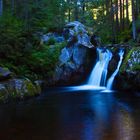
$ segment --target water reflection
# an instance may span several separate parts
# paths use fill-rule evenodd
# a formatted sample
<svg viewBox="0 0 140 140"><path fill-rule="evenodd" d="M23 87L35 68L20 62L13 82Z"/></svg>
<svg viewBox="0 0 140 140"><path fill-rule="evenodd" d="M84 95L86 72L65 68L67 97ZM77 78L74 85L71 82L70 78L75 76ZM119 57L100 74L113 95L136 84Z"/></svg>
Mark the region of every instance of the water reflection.
<svg viewBox="0 0 140 140"><path fill-rule="evenodd" d="M125 140L133 140L135 139L134 134L135 129L136 129L134 125L133 117L130 110L128 105L120 105L120 101L119 103L114 97L113 94L98 94L94 96L91 96L91 98L89 98L89 101L91 109L94 115L93 116L89 116L85 118L84 122L83 122L85 127L84 132L83 130L84 135L82 140Z"/></svg>
<svg viewBox="0 0 140 140"><path fill-rule="evenodd" d="M106 94L108 95L102 94L96 94L95 96L91 96L89 99L89 101L90 107L94 115L93 116L89 116L85 118L84 125L85 123L84 135L83 140L102 140L104 138L104 134L106 133L105 129L106 130L110 129L110 124L113 108L114 103L114 98L112 94Z"/></svg>
<svg viewBox="0 0 140 140"><path fill-rule="evenodd" d="M32 100L21 104L7 105L3 107L0 107L0 123L1 121L0 130L0 139L9 140L71 140L139 140L140 125L139 120L140 114L139 105L135 104L140 101L128 97L127 100L128 102L123 101L121 97L117 98L114 96L118 93L108 93L93 91L75 91L71 94L65 90L65 94L61 94L58 90L51 96L43 96L37 99Z"/></svg>
<svg viewBox="0 0 140 140"><path fill-rule="evenodd" d="M115 120L115 124L117 127L117 133L118 131L117 136L117 138L120 140L133 140L135 139L134 134L135 127L134 125L134 121L132 116L127 110L121 109L117 115L116 122Z"/></svg>

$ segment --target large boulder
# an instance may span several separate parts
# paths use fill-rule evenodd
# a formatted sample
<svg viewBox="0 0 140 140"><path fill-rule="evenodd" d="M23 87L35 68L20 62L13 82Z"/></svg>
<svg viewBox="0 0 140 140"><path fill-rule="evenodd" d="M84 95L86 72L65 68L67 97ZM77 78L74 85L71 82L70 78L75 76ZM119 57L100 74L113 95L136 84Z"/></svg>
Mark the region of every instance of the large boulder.
<svg viewBox="0 0 140 140"><path fill-rule="evenodd" d="M92 43L90 41L90 36L89 36L85 26L81 23L77 21L73 21L75 22L71 22L66 25L64 31L65 36L67 36L69 44L71 44L69 43L74 41L72 40L76 41L74 43L76 42L80 45L90 48L93 48L94 47Z"/></svg>
<svg viewBox="0 0 140 140"><path fill-rule="evenodd" d="M62 49L61 53L59 57L59 62L55 70L55 73L53 79L54 83L58 82L61 83L60 81L62 81L62 85L64 83L73 83L74 81L76 82L81 79L84 75L84 73L86 70L88 63L88 53L90 48L94 48L90 41L90 37L88 34L84 25L77 21L76 21L68 23L65 27L64 32L65 39L66 39L68 43L66 47Z"/></svg>
<svg viewBox="0 0 140 140"><path fill-rule="evenodd" d="M25 78L26 79L12 78L14 79L10 79L6 81L0 83L0 101L7 101L13 99L25 99L23 98L39 95L41 92L41 90L38 83L37 84L35 83L33 84L29 79Z"/></svg>
<svg viewBox="0 0 140 140"><path fill-rule="evenodd" d="M63 42L65 40L63 36L56 33L48 33L41 36L41 38L42 42L47 43L51 45L51 42L52 44L56 42L59 43Z"/></svg>
<svg viewBox="0 0 140 140"><path fill-rule="evenodd" d="M139 87L140 83L140 47L132 47L130 46L125 48L125 53L122 65L120 69L120 71L117 77L116 78L116 88L122 90L133 90L140 91L140 85Z"/></svg>
<svg viewBox="0 0 140 140"><path fill-rule="evenodd" d="M86 64L87 50L88 49L82 46L77 45L79 44L75 44L73 47L69 48L65 47L64 50L63 48L61 54L59 58L59 64L56 69L54 77L54 80L57 81L61 80L65 81L69 81L69 80L74 73L76 74L81 73L82 75L84 67Z"/></svg>

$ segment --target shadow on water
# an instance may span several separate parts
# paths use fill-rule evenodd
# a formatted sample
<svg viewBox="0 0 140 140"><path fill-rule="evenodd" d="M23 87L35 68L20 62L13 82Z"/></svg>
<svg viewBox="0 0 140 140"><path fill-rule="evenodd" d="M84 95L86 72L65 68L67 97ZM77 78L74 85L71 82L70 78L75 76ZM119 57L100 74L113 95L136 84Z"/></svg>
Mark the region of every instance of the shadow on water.
<svg viewBox="0 0 140 140"><path fill-rule="evenodd" d="M140 124L139 120L140 116L140 103L140 98L134 96L126 97L121 95L128 93L112 93L102 92L99 90L80 90L70 91L66 88L57 88L53 89L47 89L42 96L26 101L18 103L13 103L2 105L0 107L0 123L1 121L0 130L0 139L7 140L140 140Z"/></svg>

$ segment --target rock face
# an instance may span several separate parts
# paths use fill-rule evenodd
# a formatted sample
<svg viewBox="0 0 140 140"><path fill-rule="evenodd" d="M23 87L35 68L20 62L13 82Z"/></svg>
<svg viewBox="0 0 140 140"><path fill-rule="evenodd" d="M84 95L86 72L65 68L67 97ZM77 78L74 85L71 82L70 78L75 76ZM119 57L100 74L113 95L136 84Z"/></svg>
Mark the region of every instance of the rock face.
<svg viewBox="0 0 140 140"><path fill-rule="evenodd" d="M73 21L75 22L71 22L66 25L64 31L66 37L67 35L69 44L74 40L80 45L90 48L91 48L95 47L93 45L90 41L90 36L89 38L88 33L85 26L79 22L77 21Z"/></svg>
<svg viewBox="0 0 140 140"><path fill-rule="evenodd" d="M140 47L126 47L125 50L125 54L122 65L120 69L120 71L117 77L116 78L116 82L115 86L117 89L124 90L133 90L140 91Z"/></svg>
<svg viewBox="0 0 140 140"><path fill-rule="evenodd" d="M90 41L90 36L88 36L86 29L84 25L77 21L73 22L71 22L66 25L64 31L64 36L68 43L66 47L62 49L61 54L59 58L59 63L56 68L54 76L54 82L63 81L63 83L72 82L82 78L82 76L80 76L84 73L87 62L86 62L88 57L87 52L88 54L89 49L94 47Z"/></svg>
<svg viewBox="0 0 140 140"><path fill-rule="evenodd" d="M23 99L27 97L34 96L40 94L41 90L39 87L40 87L39 85L35 83L34 85L29 79L21 79L13 78L5 81L1 81L0 84L0 101L5 101L3 102L13 99Z"/></svg>
<svg viewBox="0 0 140 140"><path fill-rule="evenodd" d="M41 38L42 42L46 42L46 43L52 40L58 43L63 42L64 41L64 37L61 35L55 34L57 33L47 33L49 34L44 34Z"/></svg>

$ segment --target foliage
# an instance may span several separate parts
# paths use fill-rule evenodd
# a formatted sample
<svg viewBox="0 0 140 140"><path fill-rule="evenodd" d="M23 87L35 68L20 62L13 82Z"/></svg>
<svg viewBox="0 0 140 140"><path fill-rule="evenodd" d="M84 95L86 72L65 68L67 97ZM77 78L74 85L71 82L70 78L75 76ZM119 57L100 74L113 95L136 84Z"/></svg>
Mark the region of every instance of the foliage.
<svg viewBox="0 0 140 140"><path fill-rule="evenodd" d="M102 0L35 0L15 0L13 1L7 0L3 2L3 5L0 5L0 22L0 57L1 55L0 64L1 66L5 66L14 71L18 75L23 75L27 77L34 78L36 79L41 76L44 77L51 76L57 63L61 48L65 46L65 43L57 44L54 38L50 38L47 43L42 45L40 42L40 35L41 35L50 31L61 31L65 24L67 22L75 20L78 20L84 24L94 29L94 34L100 37L103 44L112 43L128 42L133 45L135 43L131 40L132 36L132 21L129 21L130 17L129 16L127 21L127 15L121 18L121 14L125 13L128 7L125 5L126 1L123 1L117 5L119 1L115 0L111 1L111 0L106 1ZM136 18L137 40L140 43L140 13L136 13L137 17ZM123 61L125 66L130 55L133 50L128 50L126 59ZM136 5L136 2L134 2L135 10L140 11ZM117 15L118 17L118 27L117 24ZM132 13L128 15L134 15L133 11ZM128 8L132 7L129 4ZM122 3L122 8L120 11L121 5Z"/></svg>
<svg viewBox="0 0 140 140"><path fill-rule="evenodd" d="M140 71L140 64L135 64L132 69L132 70L136 71Z"/></svg>
<svg viewBox="0 0 140 140"><path fill-rule="evenodd" d="M30 58L31 63L31 67L30 65L31 70L37 73L37 74L41 74L46 77L47 76L52 76L53 71L54 72L56 64L58 63L58 59L60 54L61 49L67 44L65 43L61 43L57 44L48 46L50 45L43 45L41 49L39 50L33 50Z"/></svg>
<svg viewBox="0 0 140 140"><path fill-rule="evenodd" d="M127 42L131 39L132 35L131 37L131 31L127 29L127 30L122 31L118 36L118 41L121 42Z"/></svg>
<svg viewBox="0 0 140 140"><path fill-rule="evenodd" d="M134 49L130 48L132 49L126 49L125 56L125 60L124 58L123 63L120 69L120 72L124 72L126 69L128 61L131 56L131 55L135 49L133 48Z"/></svg>
<svg viewBox="0 0 140 140"><path fill-rule="evenodd" d="M51 39L50 37L46 44L49 45L54 45L56 41L55 40L52 36Z"/></svg>
<svg viewBox="0 0 140 140"><path fill-rule="evenodd" d="M16 57L20 56L20 51L21 53L24 47L25 42L25 38L22 36L23 30L23 22L16 18L8 14L1 16L0 18L0 43L1 41L0 48L0 55L1 55L7 58L8 57L12 57L12 56Z"/></svg>

